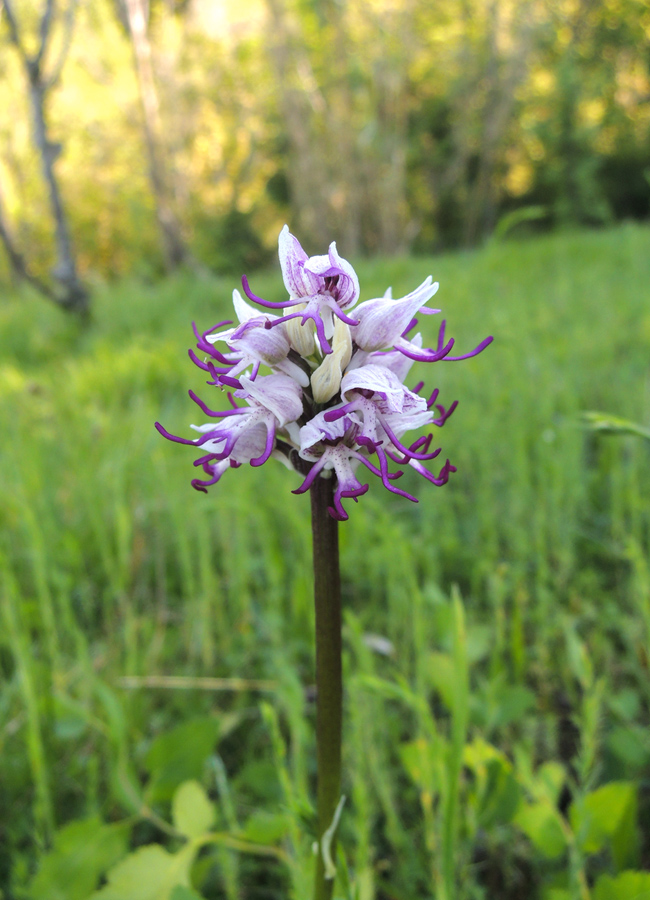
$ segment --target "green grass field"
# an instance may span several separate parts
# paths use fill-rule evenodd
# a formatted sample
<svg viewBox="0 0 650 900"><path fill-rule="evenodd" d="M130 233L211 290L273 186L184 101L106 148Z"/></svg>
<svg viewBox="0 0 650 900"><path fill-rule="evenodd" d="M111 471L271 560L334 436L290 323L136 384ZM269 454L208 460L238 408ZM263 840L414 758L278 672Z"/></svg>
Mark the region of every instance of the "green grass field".
<svg viewBox="0 0 650 900"><path fill-rule="evenodd" d="M650 423L650 228L627 225L609 231L561 234L430 259L359 262L362 299L381 295L389 284L399 297L431 274L442 284L436 300L462 353L491 333L495 343L476 359L413 369L458 410L440 433L440 444L459 471L440 490L405 474L400 486L418 493L418 505L389 495L374 483L341 527L346 671L344 813L336 897L342 900L633 900L650 887L650 670L650 443L634 436L612 437L584 429L582 413L592 409ZM0 591L0 896L5 900L304 900L310 896L314 782L309 498L290 494L300 478L274 463L232 471L206 496L191 490L193 451L161 440L153 421L180 435L204 418L186 394L190 387L210 402L210 390L187 358L192 318L205 329L228 315L234 282L185 276L152 286L125 282L96 290L93 324L84 330L36 297L7 296L0 307ZM273 300L284 296L279 273L253 275L252 290ZM179 676L183 687L140 681L133 676ZM102 888L104 873L137 848ZM424 320L425 338L433 339L435 322ZM237 680L201 684L199 677Z"/></svg>

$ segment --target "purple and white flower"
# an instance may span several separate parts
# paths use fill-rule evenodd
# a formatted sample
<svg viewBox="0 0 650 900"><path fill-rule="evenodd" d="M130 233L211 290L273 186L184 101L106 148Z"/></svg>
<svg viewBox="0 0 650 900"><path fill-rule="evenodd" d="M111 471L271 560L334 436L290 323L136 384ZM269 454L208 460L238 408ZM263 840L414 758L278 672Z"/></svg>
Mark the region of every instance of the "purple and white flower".
<svg viewBox="0 0 650 900"><path fill-rule="evenodd" d="M298 241L284 225L279 238L279 257L285 286L289 294L289 300L279 303L266 301L251 292L247 277L242 278L243 289L249 299L267 308L297 308L271 323L271 328L290 320L300 318L300 325L304 327L311 319L323 354L332 353L329 341L334 331L334 319L337 318L348 325L355 325L357 321L344 314L343 310L354 305L359 297L359 282L353 267L337 253L335 241L331 244L327 255L308 257ZM295 348L304 356L304 346Z"/></svg>
<svg viewBox="0 0 650 900"><path fill-rule="evenodd" d="M194 440L170 435L158 422L155 427L168 439L200 448L201 456L194 462L208 478L194 478L192 485L204 493L229 470L247 462L260 467L272 456L303 475L302 484L293 493L306 493L317 477L335 478L331 516L342 521L349 518L342 501L360 498L370 487L360 476L368 471L380 479L387 491L417 502L416 497L394 485L408 466L434 485L444 485L455 468L448 459L436 474L425 466L440 454L440 448L431 450L433 435L420 432L430 426L442 427L457 407L457 400L447 408L438 403L438 389L427 399L420 395L423 382L410 389L404 383L414 362L452 361L478 355L493 339L488 337L469 353L452 357L453 338L445 344L445 321L441 321L436 347L424 348L421 333L408 337L417 324L416 315L440 313L426 306L439 287L430 277L406 297L394 300L389 289L383 297L362 302L348 315L359 298L359 281L351 265L339 255L333 242L326 255L309 257L285 225L279 237L279 257L288 299L276 304L254 296L245 277L241 280L247 297L263 309L248 304L237 290L232 293L237 325L225 321L201 334L195 329L199 355L190 350L190 358L211 377L207 384L227 392L231 408L216 412L190 390L190 396L213 422L192 426L200 435ZM285 315L275 316L268 309L281 309Z"/></svg>

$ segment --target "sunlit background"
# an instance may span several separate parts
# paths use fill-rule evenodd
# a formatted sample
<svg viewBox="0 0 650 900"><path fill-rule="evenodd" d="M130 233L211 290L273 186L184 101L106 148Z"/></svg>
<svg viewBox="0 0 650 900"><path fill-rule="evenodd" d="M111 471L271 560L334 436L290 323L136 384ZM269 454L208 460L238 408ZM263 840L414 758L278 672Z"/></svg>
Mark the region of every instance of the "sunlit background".
<svg viewBox="0 0 650 900"><path fill-rule="evenodd" d="M423 253L479 243L516 211L536 230L577 223L595 226L649 215L650 83L648 69L650 13L644 0L474 0L452 3L429 0L303 0L156 0L99 0L71 3L56 2L42 64L43 79L60 76L43 97L51 143L55 145L55 169L81 275L86 279L113 278L126 273L156 274L182 257L220 272L268 262L279 228L288 219L307 245L321 247L335 237L343 254ZM0 132L0 182L4 223L34 274L47 275L54 262L52 215L42 174L42 154L34 142L24 60L11 43L6 13L2 25ZM13 0L19 33L26 55L35 55L39 45L39 17L46 0ZM161 220L173 232L171 249L161 236ZM0 272L5 284L10 274L3 256Z"/></svg>

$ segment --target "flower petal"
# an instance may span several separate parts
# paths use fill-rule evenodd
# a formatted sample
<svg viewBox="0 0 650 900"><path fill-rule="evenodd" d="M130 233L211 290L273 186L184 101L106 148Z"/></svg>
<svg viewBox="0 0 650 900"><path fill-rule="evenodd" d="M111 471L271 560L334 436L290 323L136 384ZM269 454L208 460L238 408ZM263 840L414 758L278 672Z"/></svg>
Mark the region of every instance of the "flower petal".
<svg viewBox="0 0 650 900"><path fill-rule="evenodd" d="M283 374L266 375L253 380L246 376L241 376L242 390L236 392L236 395L247 399L251 398L256 404L263 407L274 415L280 426L299 418L303 410L302 392L300 387L293 378Z"/></svg>
<svg viewBox="0 0 650 900"><path fill-rule="evenodd" d="M392 346L407 327L418 310L429 313L435 313L441 311L427 308L423 309L424 305L437 291L439 283L433 283L430 275L417 289L399 300L393 300L386 297L365 301L356 308L355 315L360 324L352 327L353 338L358 346L367 351L379 350Z"/></svg>
<svg viewBox="0 0 650 900"><path fill-rule="evenodd" d="M352 265L340 256L336 247L336 243L332 242L327 255L315 256L308 259L304 266L304 270L324 279L331 279L335 282L323 286L335 297L338 307L344 309L353 305L358 300L360 291L358 277Z"/></svg>
<svg viewBox="0 0 650 900"><path fill-rule="evenodd" d="M317 292L320 282L317 276L305 271L304 266L308 258L299 241L290 232L286 224L279 235L279 258L285 286L292 299L311 295Z"/></svg>
<svg viewBox="0 0 650 900"><path fill-rule="evenodd" d="M404 402L404 394L407 390L394 373L388 368L381 366L370 364L352 370L345 374L341 382L341 395L345 400L349 399L348 394L352 391L368 390L380 395L386 402L387 409L393 412L401 412ZM423 403L426 409L426 404L423 399Z"/></svg>

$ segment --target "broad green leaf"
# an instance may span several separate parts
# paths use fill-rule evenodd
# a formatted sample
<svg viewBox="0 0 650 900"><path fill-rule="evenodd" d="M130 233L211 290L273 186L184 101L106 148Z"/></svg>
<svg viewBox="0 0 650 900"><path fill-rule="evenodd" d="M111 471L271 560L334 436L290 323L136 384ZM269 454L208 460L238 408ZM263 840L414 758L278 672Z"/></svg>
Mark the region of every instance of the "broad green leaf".
<svg viewBox="0 0 650 900"><path fill-rule="evenodd" d="M596 882L592 896L593 900L650 900L650 872L627 871L615 877L604 875L600 876Z"/></svg>
<svg viewBox="0 0 650 900"><path fill-rule="evenodd" d="M432 743L424 738L419 738L414 741L401 745L399 752L405 769L415 785L420 789L434 793L438 791L440 782L442 759L436 752Z"/></svg>
<svg viewBox="0 0 650 900"><path fill-rule="evenodd" d="M170 800L177 787L186 780L200 779L205 761L214 751L220 731L220 720L215 717L202 717L191 719L160 735L153 742L145 758L145 764L153 777L147 791L149 802Z"/></svg>
<svg viewBox="0 0 650 900"><path fill-rule="evenodd" d="M238 795L245 796L247 800L252 801L255 805L259 804L270 805L281 802L282 794L278 768L271 761L258 758L254 758L244 764L233 780L234 789Z"/></svg>
<svg viewBox="0 0 650 900"><path fill-rule="evenodd" d="M197 781L191 780L181 784L175 793L172 802L172 818L173 824L177 831L189 838L196 838L206 833L215 822L216 814L215 807L208 798L202 786Z"/></svg>
<svg viewBox="0 0 650 900"><path fill-rule="evenodd" d="M517 810L521 797L521 792L519 786L510 766L505 766L500 760L492 760L487 765L487 778L480 798L478 812L478 824L485 829L489 829L498 824L504 824L512 820Z"/></svg>
<svg viewBox="0 0 650 900"><path fill-rule="evenodd" d="M540 766L535 775L535 794L537 798L547 800L552 806L556 805L563 787L566 781L566 773L563 766L559 763L555 761L548 761Z"/></svg>
<svg viewBox="0 0 650 900"><path fill-rule="evenodd" d="M492 760L498 760L507 761L507 757L498 749L480 737L476 737L472 742L465 745L463 753L463 760L465 765L475 770L479 770Z"/></svg>
<svg viewBox="0 0 650 900"><path fill-rule="evenodd" d="M56 718L54 728L54 732L57 738L61 740L78 740L83 734L87 728L88 722L79 716L71 715L64 715Z"/></svg>
<svg viewBox="0 0 650 900"><path fill-rule="evenodd" d="M581 850L585 853L598 853L610 840L615 862L619 869L635 861L638 839L636 831L636 822L637 802L635 785L629 782L612 782L599 788L572 804L570 811L570 820Z"/></svg>
<svg viewBox="0 0 650 900"><path fill-rule="evenodd" d="M650 761L650 742L647 730L635 724L614 727L608 735L606 741L608 749L627 767L627 774L629 774L629 769L638 770L647 766Z"/></svg>
<svg viewBox="0 0 650 900"><path fill-rule="evenodd" d="M579 638L574 621L567 619L564 630L567 652L567 657L571 671L585 689L593 686L594 678L593 666L585 643Z"/></svg>
<svg viewBox="0 0 650 900"><path fill-rule="evenodd" d="M467 630L467 655L470 666L486 658L492 647L494 642L494 630L492 625L474 625Z"/></svg>
<svg viewBox="0 0 650 900"><path fill-rule="evenodd" d="M90 900L171 900L173 890L178 886L191 888L189 873L197 849L194 844L188 843L175 855L158 845L148 845L138 849L109 871L107 875L108 884L94 894Z"/></svg>
<svg viewBox="0 0 650 900"><path fill-rule="evenodd" d="M170 895L170 900L205 900L202 896L196 892L193 888L182 885L176 885L173 889Z"/></svg>
<svg viewBox="0 0 650 900"><path fill-rule="evenodd" d="M454 691L453 687L454 679L454 662L451 654L435 652L429 653L429 661L428 672L431 684L439 694L445 706L450 710L453 708L454 698Z"/></svg>
<svg viewBox="0 0 650 900"><path fill-rule="evenodd" d="M463 763L476 774L477 820L480 826L487 829L495 825L511 821L517 810L521 797L521 789L513 772L512 765L503 753L479 737L464 747Z"/></svg>
<svg viewBox="0 0 650 900"><path fill-rule="evenodd" d="M536 696L531 690L522 685L510 685L503 688L499 693L497 705L491 723L495 727L502 727L518 720L527 712L536 706Z"/></svg>
<svg viewBox="0 0 650 900"><path fill-rule="evenodd" d="M28 898L35 900L85 900L96 887L101 874L125 854L128 830L125 825L107 825L102 823L98 817L73 822L58 831L55 836L53 849L45 855L38 871L28 887Z"/></svg>
<svg viewBox="0 0 650 900"><path fill-rule="evenodd" d="M94 689L102 705L107 717L111 736L119 746L126 742L128 730L123 707L118 698L117 694L98 678L93 683Z"/></svg>
<svg viewBox="0 0 650 900"><path fill-rule="evenodd" d="M554 859L563 854L567 846L567 842L559 812L549 803L543 801L524 805L516 815L515 822L528 837L539 852L549 859Z"/></svg>
<svg viewBox="0 0 650 900"><path fill-rule="evenodd" d="M252 814L243 827L241 836L250 842L268 845L275 844L284 837L291 827L291 816L286 813L268 813L261 809Z"/></svg>
<svg viewBox="0 0 650 900"><path fill-rule="evenodd" d="M625 688L607 697L607 704L612 711L625 722L632 722L639 715L641 700L638 692L631 688Z"/></svg>

